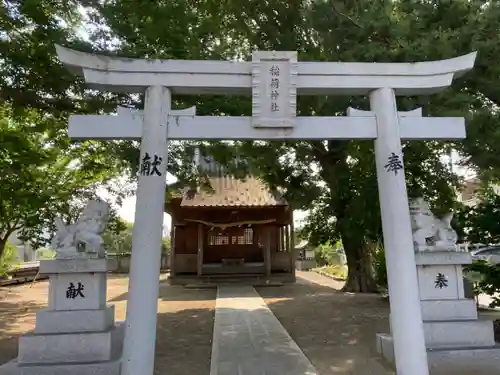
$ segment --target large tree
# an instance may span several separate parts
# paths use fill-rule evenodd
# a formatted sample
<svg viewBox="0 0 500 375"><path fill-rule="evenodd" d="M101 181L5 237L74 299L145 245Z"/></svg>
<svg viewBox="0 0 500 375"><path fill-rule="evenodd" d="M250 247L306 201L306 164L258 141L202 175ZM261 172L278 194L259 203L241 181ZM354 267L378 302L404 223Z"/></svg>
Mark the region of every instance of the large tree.
<svg viewBox="0 0 500 375"><path fill-rule="evenodd" d="M452 204L456 180L440 162L440 155L452 146L468 158L467 163L493 175L490 154L498 140L497 132L492 130L497 123L498 86L499 68L495 60L500 48L498 22L500 7L497 2L459 0L447 2L409 0L343 1L259 0L245 1L181 0L166 2L143 2L139 7L133 1L83 2L92 25L89 31L90 43L80 42L75 32L64 31L45 35L44 26L24 27L22 34L41 29L38 40L30 33L32 49L55 42L78 48L135 57L199 59L247 59L253 49L298 50L300 60L355 61L389 61L406 62L443 59L478 50L479 54L475 70L439 95L398 99L399 110L409 110L422 105L426 116L467 116L470 139L463 143L413 142L404 145L409 194L427 196L438 210ZM219 143L208 145L211 152L229 164L235 153L248 159L252 172L260 174L272 187L282 190L295 208L313 208L308 227L312 237L322 241L341 238L345 247L349 268L347 291L372 291L375 287L371 273L370 249L381 236L372 142L330 141L325 142L246 142L227 147ZM45 104L43 98L62 98L68 87L78 100L70 100L80 105L70 110L104 110L117 102L142 107L142 96L121 97L114 95L99 95L82 89L81 82L61 72L65 86L48 82L46 87L14 70L7 73L14 77L21 77L21 89L28 81L39 93L34 102ZM199 114L249 115L251 110L249 98L175 97L174 106L180 107L197 104ZM298 115L343 115L347 106L368 109L367 99L363 97L317 97L299 98ZM40 9L34 9L33 2L10 2L20 13L8 12L11 22L45 22L38 13L56 21L46 10L55 2L41 1ZM182 177L192 178L185 160L191 154L190 145L174 144L169 161L169 170ZM137 145L129 142L114 142L107 150L134 164L138 157ZM39 77L29 60L8 52L9 62L20 61L30 77ZM64 13L60 5L54 14L77 17L80 12ZM60 69L52 54L46 69ZM3 85L10 88L15 81L6 79ZM57 108L64 106L48 101Z"/></svg>
<svg viewBox="0 0 500 375"><path fill-rule="evenodd" d="M492 244L498 244L500 241L500 195L498 195L498 189L494 189L490 186L481 186L474 194L477 201L474 206L468 206L464 205L458 209L453 221L454 227L457 231L460 242L468 242L474 244L480 243L485 245Z"/></svg>
<svg viewBox="0 0 500 375"><path fill-rule="evenodd" d="M307 10L294 3L277 11L269 3L237 8L245 16L238 19L241 23L254 24L251 35L246 35L257 48L299 49L300 60L315 59L337 61L414 61L446 59L478 49L479 53L476 69L441 94L429 97L400 98L398 102L399 110L408 110L423 105L425 115L438 116L467 116L469 139L463 143L413 142L404 144L407 179L410 196L422 195L429 199L439 211L453 206L454 188L458 180L441 164L440 157L451 147L460 150L467 158L467 165L478 168L480 172L500 170L491 161L491 152L498 140L496 125L498 121L495 105L497 91L490 82L499 78L499 69L491 60L500 46L496 20L500 12L497 4L478 1L462 1L439 3L419 1L399 1L343 2L317 2ZM307 227L313 240L320 242L342 238L349 267L349 274L346 290L369 291L375 287L371 274L370 254L374 243L381 237L378 201L372 143L330 141L328 142L248 143L242 144L242 152L256 160L263 177L274 186L281 186L292 200L304 204L308 197L313 204ZM331 115L344 114L347 106L368 109L367 98L336 98L302 99L299 103L299 114ZM274 40L269 37L269 29L278 28ZM261 28L256 19L268 20ZM299 25L305 25L304 32Z"/></svg>
<svg viewBox="0 0 500 375"><path fill-rule="evenodd" d="M114 42L116 53L140 57L202 59L207 58L222 59L247 58L254 49L298 50L300 60L357 61L388 61L407 62L450 58L476 49L480 51L476 70L441 94L430 97L401 98L398 102L399 110L409 110L423 105L425 115L437 116L456 115L468 117L469 133L476 135L485 117L490 125L497 120L490 112L496 91L491 89L491 82L498 77L498 69L490 63L500 44L495 20L500 13L497 3L478 1L431 2L425 1L260 1L192 2L187 0L142 6L139 10L123 0L93 8L92 13L97 26L94 40L104 47ZM312 239L319 241L342 239L348 260L349 274L346 290L355 291L373 291L376 287L372 277L370 253L374 243L381 237L377 190L372 143L348 141L304 142L239 142L228 147L220 142L206 146L219 160L229 165L236 155L248 159L253 173L258 173L274 188L281 190L295 208L307 209L313 207L308 226ZM452 205L457 180L440 161L441 155L452 146L470 157L472 165L483 165L487 149L473 140L460 144L446 144L439 142L413 142L404 145L408 187L411 195L424 195L440 210ZM367 97L317 97L299 98L298 115L343 115L348 106L368 109ZM176 106L197 105L199 114L250 115L250 100L235 98L176 98ZM190 153L181 144L174 155L179 155L178 174L186 164L181 161ZM137 150L131 150L132 160L137 158Z"/></svg>
<svg viewBox="0 0 500 375"><path fill-rule="evenodd" d="M423 105L425 115L437 116L456 115L468 117L470 131L473 135L480 124L479 115L490 118L490 124L496 121L494 115L488 117L488 103L484 98L489 87L484 86L483 74L498 78L497 70L491 68L487 56L498 48L498 33L493 36L484 32L492 29L494 16L499 14L498 7L480 2L461 1L441 3L410 1L343 2L327 1L315 3L308 9L299 2L287 6L280 2L253 2L246 7L239 5L237 10L243 15L236 21L247 26L240 26L238 30L249 30L242 38L250 41L250 46L261 49L298 49L300 60L359 61L393 61L397 62L445 59L479 49L478 71L454 83L453 87L436 96L399 98L398 103L399 110L409 110ZM250 156L261 175L273 186L281 187L292 202L313 207L306 226L315 242L322 242L341 238L346 252L349 271L346 291L371 291L375 289L371 267L371 253L376 242L381 236L377 189L372 142L327 141L329 142L241 143L238 152ZM439 142L413 142L404 144L407 180L410 196L422 195L430 200L439 212L453 205L455 187L458 181L441 162L440 158L450 146L470 153L472 163L478 154L470 152L472 142L459 145L446 144ZM298 111L300 115L343 115L347 106L368 109L367 97L345 98L301 98ZM475 86L474 91L467 88L469 83Z"/></svg>
<svg viewBox="0 0 500 375"><path fill-rule="evenodd" d="M101 153L93 147L93 143L71 144L65 137L57 138L50 136L52 127L60 127L58 119L35 110L27 110L14 116L12 107L5 105L0 108L0 206L0 258L10 235L16 232L25 240L29 240L36 246L45 243L54 229L53 225L55 216L60 215L67 222L75 220L85 200L97 197L98 188L109 182L121 172L121 164L112 162L106 154Z"/></svg>
<svg viewBox="0 0 500 375"><path fill-rule="evenodd" d="M59 64L55 52L54 44L65 44L83 50L91 50L93 46L81 36L85 20L78 1L74 0L61 1L43 0L5 0L0 7L0 100L10 102L15 109L34 108L57 114L72 112L91 111L100 111L109 97L89 90L85 90L81 80L76 78Z"/></svg>

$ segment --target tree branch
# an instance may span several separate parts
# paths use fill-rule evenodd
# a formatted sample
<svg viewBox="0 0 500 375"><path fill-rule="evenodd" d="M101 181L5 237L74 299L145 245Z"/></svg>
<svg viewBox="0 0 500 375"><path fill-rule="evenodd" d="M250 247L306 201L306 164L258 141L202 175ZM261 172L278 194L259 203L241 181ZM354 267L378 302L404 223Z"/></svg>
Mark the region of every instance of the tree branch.
<svg viewBox="0 0 500 375"><path fill-rule="evenodd" d="M359 28L363 28L363 26L353 19L353 18L346 14L339 11L337 7L333 4L332 3L332 7L335 13L342 18L346 18L356 26Z"/></svg>

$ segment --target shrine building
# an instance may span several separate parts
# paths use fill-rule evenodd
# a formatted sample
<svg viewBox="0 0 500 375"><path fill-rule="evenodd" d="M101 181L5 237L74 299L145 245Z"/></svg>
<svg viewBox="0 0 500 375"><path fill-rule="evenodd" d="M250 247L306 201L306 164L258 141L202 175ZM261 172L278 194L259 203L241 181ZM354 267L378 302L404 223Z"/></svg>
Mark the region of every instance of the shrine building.
<svg viewBox="0 0 500 375"><path fill-rule="evenodd" d="M253 176L239 179L223 172L215 162L203 160L202 164L208 187L184 188L175 193L166 205L166 211L172 216L172 245L170 263L170 278L172 283L183 284L199 281L229 280L274 281L290 282L295 280L295 261L293 253L293 212L285 200L277 193L273 193L264 182Z"/></svg>

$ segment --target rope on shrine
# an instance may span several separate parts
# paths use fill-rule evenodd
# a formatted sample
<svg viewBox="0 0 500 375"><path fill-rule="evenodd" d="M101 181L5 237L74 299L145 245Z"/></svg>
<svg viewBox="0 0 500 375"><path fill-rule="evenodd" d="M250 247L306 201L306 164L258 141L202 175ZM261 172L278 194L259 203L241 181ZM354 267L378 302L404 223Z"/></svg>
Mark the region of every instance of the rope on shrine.
<svg viewBox="0 0 500 375"><path fill-rule="evenodd" d="M244 225L253 225L266 224L271 223L276 221L276 219L261 220L251 221L244 221L228 223L218 223L208 222L203 220L191 219L185 219L185 221L195 222L203 224L209 226L224 229L237 226L240 227Z"/></svg>

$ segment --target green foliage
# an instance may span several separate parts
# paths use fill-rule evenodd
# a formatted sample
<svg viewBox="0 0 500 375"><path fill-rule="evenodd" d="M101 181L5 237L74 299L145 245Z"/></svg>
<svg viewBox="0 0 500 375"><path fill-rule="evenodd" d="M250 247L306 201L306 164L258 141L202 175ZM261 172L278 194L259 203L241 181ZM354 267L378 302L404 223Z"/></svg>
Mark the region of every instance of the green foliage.
<svg viewBox="0 0 500 375"><path fill-rule="evenodd" d="M171 242L170 238L163 238L162 241L162 252L167 254L170 253L171 247Z"/></svg>
<svg viewBox="0 0 500 375"><path fill-rule="evenodd" d="M343 280L345 280L347 276L347 269L345 266L341 265L327 265L329 266L325 266L313 269L315 272L329 276Z"/></svg>
<svg viewBox="0 0 500 375"><path fill-rule="evenodd" d="M332 257L335 253L336 252L332 249L322 249L316 248L314 254L314 259L317 265L321 267L324 266L331 264Z"/></svg>
<svg viewBox="0 0 500 375"><path fill-rule="evenodd" d="M56 253L53 249L47 248L41 248L36 251L37 256L37 260L47 259L51 259L55 257Z"/></svg>
<svg viewBox="0 0 500 375"><path fill-rule="evenodd" d="M496 20L500 14L500 6L493 2L472 1L434 2L408 0L395 2L379 1L325 1L317 2L295 1L229 1L223 2L186 0L177 2L145 3L139 8L130 2L119 1L89 8L97 30L92 33L93 40L101 49L109 51L109 46L114 37L120 41L113 52L131 57L247 59L253 49L299 50L299 60L358 61L416 61L445 59L479 49L478 68L444 93L430 97L399 98L398 110L408 110L423 105L426 116L467 115L470 134L479 136L483 143L472 140L453 146L471 157L468 164L485 166L486 145L493 145L496 118L488 101L498 102L498 90L490 83L499 76L497 65L490 60L499 53L500 40ZM363 262L371 262L367 244L381 239L380 221L372 142L337 141L319 142L237 142L229 146L221 142L205 144L205 151L239 174L247 173L233 160L249 159L248 171L260 175L273 189L281 191L294 208L313 209L306 228L317 244L342 239L350 265L360 264L360 257L366 258ZM454 188L458 181L440 162L440 156L451 145L440 142L410 142L405 145L405 162L409 194L429 198L437 211L450 206L454 199ZM298 115L342 115L348 106L368 109L367 97L299 97ZM197 104L199 114L250 115L250 101L236 98L188 98L174 103L181 106ZM183 165L184 158L193 154L181 144L172 154L172 163L181 182L196 180ZM362 267L351 270L356 277L347 283L375 287ZM131 151L132 159L137 159L137 151Z"/></svg>
<svg viewBox="0 0 500 375"><path fill-rule="evenodd" d="M103 234L103 238L104 244L107 254L113 254L117 255L130 254L132 251L132 233L134 224L121 219L117 219L114 226L109 226ZM166 238L162 238L162 252L167 252L170 248L170 239Z"/></svg>
<svg viewBox="0 0 500 375"><path fill-rule="evenodd" d="M481 277L476 277L472 280L475 284L475 294L486 294L492 297L492 301L490 305L493 308L500 307L500 298L497 293L500 293L500 264L493 265L484 261L475 261L471 266L466 269L466 274L479 274Z"/></svg>
<svg viewBox="0 0 500 375"><path fill-rule="evenodd" d="M477 2L454 2L436 3L408 1L392 2L375 1L338 3L333 1L288 3L272 1L238 4L238 14L234 26L242 51L247 45L246 56L253 49L299 50L299 60L358 61L406 61L437 60L468 53L475 48L497 49L498 36L496 41L479 31L491 27L492 14L499 15L498 8ZM362 263L370 263L369 244L381 240L381 230L372 142L332 141L323 142L238 142L237 149L227 150L219 144L213 146L214 154L231 152L230 161L244 155L250 160L249 169L264 178L272 188L281 191L294 208L311 209L305 229L310 233L312 242L319 243L341 239L354 276L348 279L348 289L359 291L358 286L363 285L372 290L376 287L366 267L355 268ZM440 157L450 146L442 142L408 142L404 145L407 182L410 196L422 195L430 200L437 212L452 205L458 180L440 161ZM409 110L423 105L425 114L434 116L463 115L471 107L479 110L484 105L475 94L465 93L463 87L465 80L458 80L448 92L430 97L400 98L398 105L399 110ZM298 115L343 115L348 106L364 109L370 108L366 97L300 97L298 103ZM471 148L466 144L460 151L468 152ZM471 127L478 126L469 115ZM483 60L479 63L491 72ZM452 21L445 14L454 14ZM273 20L264 24L258 20Z"/></svg>
<svg viewBox="0 0 500 375"><path fill-rule="evenodd" d="M333 245L329 243L321 244L316 247L314 252L315 260L318 266L325 266L329 265L334 266L340 265L343 266L342 261L342 257L343 253L340 241L336 241L338 242Z"/></svg>
<svg viewBox="0 0 500 375"><path fill-rule="evenodd" d="M114 228L109 226L103 234L103 238L105 249L108 254L130 254L132 250L132 235L133 223L129 223L124 221L120 219L118 221L119 225Z"/></svg>
<svg viewBox="0 0 500 375"><path fill-rule="evenodd" d="M377 284L380 288L387 289L388 285L387 274L385 252L382 246L378 246L375 251L374 258L373 256L374 274L375 280Z"/></svg>
<svg viewBox="0 0 500 375"><path fill-rule="evenodd" d="M20 263L17 258L17 249L14 245L9 242L7 242L4 248L3 252L0 256L0 277L4 277L11 271L18 267Z"/></svg>
<svg viewBox="0 0 500 375"><path fill-rule="evenodd" d="M440 156L452 146L467 157L467 165L478 168L483 178L498 179L500 163L496 156L500 137L497 108L500 103L500 65L495 62L500 53L499 2L461 0L441 2L418 0L304 1L300 0L240 1L186 0L155 2L112 1L100 2L30 0L4 2L4 11L0 18L4 30L0 40L0 78L1 97L19 108L41 108L57 115L72 112L100 112L108 110L118 103L142 108L143 96L99 94L83 88L81 79L73 77L55 61L53 42L76 48L132 57L199 59L248 59L252 50L298 50L300 60L343 61L390 61L407 62L444 59L479 50L475 71L455 81L452 87L438 95L398 98L398 110L409 110L423 105L425 116L467 116L469 138L462 143L426 142L406 142L404 147L407 182L410 196L422 195L430 200L437 213L452 205L457 179L440 163ZM381 238L380 219L372 142L345 141L299 142L237 142L230 147L222 142L202 144L206 152L212 153L232 170L244 175L246 168L236 165L234 155L249 160L248 171L260 175L273 189L283 192L293 208L312 209L306 229L318 244L342 240L350 266L347 290L372 291L376 286L366 266L371 260L370 245ZM252 111L249 98L206 97L175 97L173 105L178 108L196 104L199 115L248 115ZM343 115L348 106L368 109L367 97L320 97L299 97L297 115ZM180 185L199 181L186 161L192 156L192 143L173 142L169 150L169 171L178 176ZM138 159L137 143L132 142L93 142L93 153L118 157L134 167ZM81 40L76 30L82 26L82 14L76 6L79 2L87 12L91 25L88 42ZM54 126L54 132L61 132L64 126Z"/></svg>
<svg viewBox="0 0 500 375"><path fill-rule="evenodd" d="M58 118L33 110L25 110L14 115L12 106L4 105L0 110L0 169L1 173L0 178L0 245L16 230L22 240L29 240L36 248L48 242L48 237L44 234L53 232L55 215L61 215L66 222L72 222L76 219L87 200L96 197L98 188L103 186L119 173L121 169L109 160L102 159L102 155L95 151L92 142L71 145L66 140L51 136L50 128L60 126ZM4 246L0 246L1 256Z"/></svg>
<svg viewBox="0 0 500 375"><path fill-rule="evenodd" d="M96 112L101 110L109 100L109 96L84 89L82 79L77 79L57 62L54 44L65 44L79 49L90 50L91 46L83 40L79 34L82 28L84 20L79 8L81 2L74 0L61 1L45 0L6 0L0 6L0 62L0 103L7 102L14 106L15 113L22 112L27 108L36 109L59 116L65 114L77 112ZM55 132L60 131L60 127L52 130Z"/></svg>
<svg viewBox="0 0 500 375"><path fill-rule="evenodd" d="M485 193L478 196L479 200L478 204L472 207L464 206L459 209L454 218L453 224L457 231L460 241L473 243L494 244L500 242L500 196L491 191Z"/></svg>

